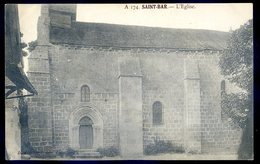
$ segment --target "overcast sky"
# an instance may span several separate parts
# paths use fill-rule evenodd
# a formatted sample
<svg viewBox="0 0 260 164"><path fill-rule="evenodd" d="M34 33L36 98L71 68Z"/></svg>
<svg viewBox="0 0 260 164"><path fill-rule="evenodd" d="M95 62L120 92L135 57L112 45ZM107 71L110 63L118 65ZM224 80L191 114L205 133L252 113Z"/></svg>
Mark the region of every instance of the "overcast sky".
<svg viewBox="0 0 260 164"><path fill-rule="evenodd" d="M252 4L234 4L189 4L190 6L194 5L194 9L177 9L176 4L166 4L173 8L163 9L141 9L143 4L128 4L128 9L126 9L126 4L84 4L77 5L77 21L86 22L94 22L118 24L135 25L175 28L181 28L204 29L223 31L229 31L231 27L233 30L238 28L248 20L253 18ZM20 30L24 35L22 39L27 43L33 40L36 40L37 34L37 20L40 15L40 5L36 4L20 4L18 5L20 24ZM130 6L138 6L138 10L132 10Z"/></svg>

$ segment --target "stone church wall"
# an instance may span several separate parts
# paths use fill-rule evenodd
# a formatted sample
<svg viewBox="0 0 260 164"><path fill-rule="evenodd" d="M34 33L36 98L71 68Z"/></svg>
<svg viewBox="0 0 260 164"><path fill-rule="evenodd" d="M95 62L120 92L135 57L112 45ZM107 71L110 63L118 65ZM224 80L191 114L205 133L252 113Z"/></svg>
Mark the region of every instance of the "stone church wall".
<svg viewBox="0 0 260 164"><path fill-rule="evenodd" d="M184 95L183 88L184 90L183 81L183 58L179 56L174 53L169 54L165 53L160 53L150 53L145 55L141 58L143 77L143 110L144 128L143 126L144 134L144 146L149 145L147 144L152 143L156 139L165 140L173 142L176 146L180 146L184 143L182 139L184 134L183 129L183 119ZM152 106L155 101L159 101L162 103L163 119L162 124L158 125L153 125L152 120Z"/></svg>
<svg viewBox="0 0 260 164"><path fill-rule="evenodd" d="M69 116L71 112L81 105L74 102L78 100L77 93L68 94L64 93L62 94L55 94L59 96L53 100L55 101L54 106L54 142L57 149L65 148L69 147ZM91 97L90 102L100 109L100 113L102 114L104 123L103 140L105 147L113 146L118 147L117 138L117 125L116 123L118 95L113 93L93 93L89 96Z"/></svg>
<svg viewBox="0 0 260 164"><path fill-rule="evenodd" d="M201 152L220 152L224 150L236 150L240 140L241 130L228 122L222 122L221 117L220 98L220 85L222 78L219 74L217 64L217 52L207 51L175 51L140 49L115 49L100 47L92 47L61 45L52 45L48 51L49 70L50 74L40 73L37 69L28 73L30 80L39 92L39 96L29 99L29 115L30 141L35 148L40 151L53 143L55 149L63 149L69 147L69 119L72 111L85 104L80 101L80 89L82 85L88 85L90 89L90 102L102 116L103 122L103 146L106 147L112 146L119 147L118 122L119 103L118 64L118 58L124 56L130 56L139 57L142 76L143 106L143 142L145 146L151 143L156 139L159 139L173 142L175 146L184 146L184 59L190 58L198 61L200 77L200 92L201 122ZM152 120L152 106L155 101L160 101L163 106L163 123L160 125L153 125ZM45 64L37 64L34 59L29 60L30 68L37 67L45 68ZM46 114L46 119L42 121L44 124L47 119L47 128L40 127L41 124L37 118L44 118ZM53 131L50 130L53 125Z"/></svg>
<svg viewBox="0 0 260 164"><path fill-rule="evenodd" d="M79 144L77 130L80 117L84 117L92 112L94 121L93 128L96 132L94 140L99 141L92 146L105 147L114 146L124 150L123 154L133 153L138 144L138 154L143 151L142 148L152 143L157 139L171 142L178 147L185 147L187 151L194 151L205 153L219 153L224 152L235 153L240 142L241 129L226 119L221 118L221 93L220 85L223 78L220 74L218 66L218 51L208 50L195 51L191 48L180 50L174 49L138 47L139 43L126 45L126 47L92 46L84 46L85 42L72 42L76 45L61 43L65 40L56 40L60 44L55 44L55 38L67 34L65 29L72 32L63 38L70 40L69 36L77 36L79 41L84 41L84 37L74 34L77 25L74 21L76 17L76 6L65 7L43 5L38 24L38 45L29 57L29 68L28 75L29 79L38 92L37 96L28 98L29 130L29 140L37 152L52 152L56 150L64 150L69 147L76 148ZM156 100L162 104L162 123L153 125L153 104ZM90 88L90 102L81 102L81 88L84 84ZM139 116L138 122L131 122L133 117L142 111L143 124ZM135 82L142 91L138 91L128 86ZM106 33L86 33L86 36L102 36ZM129 130L121 129L132 123L136 123ZM122 111L131 115L118 118ZM95 44L98 38L93 37L90 44ZM132 138L127 136L133 132L138 134ZM122 57L126 57L127 61L118 62ZM103 38L106 39L116 37L117 33L112 36ZM139 101L131 108L132 101ZM124 65L130 69L120 70ZM137 93L127 93L135 90ZM131 109L137 109L133 113ZM105 43L110 43L107 39ZM133 45L137 47L127 47ZM143 137L143 141L138 140ZM153 46L152 42L148 45ZM123 88L124 93L120 92Z"/></svg>
<svg viewBox="0 0 260 164"><path fill-rule="evenodd" d="M184 115L183 111L184 107L183 65L183 59L188 58L199 61L200 82L201 88L201 119L202 141L201 139L202 147L202 152L219 152L226 150L233 152L237 150L238 143L240 143L241 129L229 122L222 122L221 117L221 110L220 103L221 99L220 94L220 84L223 77L219 74L218 61L218 56L217 52L206 51L204 52L198 52L192 51L190 52L174 52L170 54L165 53L155 54L157 59L153 60L153 54L149 54L149 57L144 55L143 63L149 63L154 66L155 71L150 69L153 67L147 67L143 66L143 89L144 133L144 145L151 144L155 138L159 139L171 141L177 146L183 146L184 144L183 136L185 135L183 130L184 120ZM152 104L156 101L161 101L163 105L163 119L165 124L159 125L152 125ZM155 75L156 71L161 73L160 77L164 77L161 80ZM160 56L163 61L160 65Z"/></svg>
<svg viewBox="0 0 260 164"><path fill-rule="evenodd" d="M199 66L201 98L200 102L201 110L201 152L218 153L225 152L236 153L240 141L241 133L241 128L229 121L222 120L221 115L221 109L220 104L221 100L220 91L221 93L220 85L223 78L219 73L218 62L218 52L210 51L179 51L168 53L162 52L145 54L145 53L140 54L142 60L143 82L143 93L144 141L144 146L152 143L154 139L159 139L173 142L175 146L184 146L184 114L183 112L184 106L183 65L183 60L186 58L194 60L198 60ZM152 104L156 101L161 101L163 105L163 125L152 125ZM155 67L148 67L149 64Z"/></svg>
<svg viewBox="0 0 260 164"><path fill-rule="evenodd" d="M54 142L57 149L69 147L69 121L70 113L77 109L79 107L85 105L89 103L81 102L80 91L81 85L88 85L90 89L90 100L89 104L91 104L99 111L102 116L104 128L103 131L103 139L104 147L114 146L118 147L117 123L118 119L117 117L118 109L118 93L112 90L106 90L105 85L106 81L102 75L98 76L99 72L101 68L97 68L93 69L92 63L93 65L96 62L91 62L91 57L87 58L88 51L84 50L78 50L66 48L62 47L63 48L54 47L50 52L50 56L51 58L50 67L52 79L52 85L54 117ZM97 60L95 56L94 56L93 60ZM100 84L101 81L104 84ZM91 67L91 69L87 68Z"/></svg>
<svg viewBox="0 0 260 164"><path fill-rule="evenodd" d="M209 57L207 58L200 59L200 63L201 69L200 68L201 79L201 101L202 99L201 105L202 127L202 152L215 152L219 153L223 152L236 153L240 142L241 130L238 126L231 122L222 119L220 101L221 103L221 82L224 78L220 76L218 65L218 60Z"/></svg>

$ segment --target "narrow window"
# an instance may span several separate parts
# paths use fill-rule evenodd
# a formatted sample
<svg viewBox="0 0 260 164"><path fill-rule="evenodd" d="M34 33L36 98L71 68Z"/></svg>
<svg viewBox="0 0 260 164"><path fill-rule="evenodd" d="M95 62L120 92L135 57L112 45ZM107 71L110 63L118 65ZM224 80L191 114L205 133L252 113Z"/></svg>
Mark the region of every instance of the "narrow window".
<svg viewBox="0 0 260 164"><path fill-rule="evenodd" d="M221 95L224 95L222 94L226 93L226 87L225 80L222 80L221 83Z"/></svg>
<svg viewBox="0 0 260 164"><path fill-rule="evenodd" d="M153 124L162 124L162 106L161 102L157 101L155 103L154 101L153 108Z"/></svg>
<svg viewBox="0 0 260 164"><path fill-rule="evenodd" d="M90 100L90 90L88 86L87 85L83 85L81 88L81 102L89 102Z"/></svg>

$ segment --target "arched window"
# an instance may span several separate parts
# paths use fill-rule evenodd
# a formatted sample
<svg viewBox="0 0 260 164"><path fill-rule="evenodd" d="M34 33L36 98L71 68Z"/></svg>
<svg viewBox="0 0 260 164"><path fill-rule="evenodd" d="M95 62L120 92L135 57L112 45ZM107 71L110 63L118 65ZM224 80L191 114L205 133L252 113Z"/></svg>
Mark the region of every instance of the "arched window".
<svg viewBox="0 0 260 164"><path fill-rule="evenodd" d="M158 101L156 101L155 103L154 101L153 108L153 124L162 124L162 103Z"/></svg>
<svg viewBox="0 0 260 164"><path fill-rule="evenodd" d="M81 88L81 102L89 102L90 100L90 90L88 86L87 85L83 85Z"/></svg>
<svg viewBox="0 0 260 164"><path fill-rule="evenodd" d="M225 80L222 80L221 83L221 94L224 94L226 91L226 87Z"/></svg>

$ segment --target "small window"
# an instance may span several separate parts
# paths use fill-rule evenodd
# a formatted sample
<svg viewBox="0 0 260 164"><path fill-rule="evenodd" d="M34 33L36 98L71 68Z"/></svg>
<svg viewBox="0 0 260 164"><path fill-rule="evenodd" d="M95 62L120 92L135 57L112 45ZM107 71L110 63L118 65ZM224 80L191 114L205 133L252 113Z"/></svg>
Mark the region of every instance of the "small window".
<svg viewBox="0 0 260 164"><path fill-rule="evenodd" d="M81 102L89 102L90 100L90 90L88 86L87 85L83 85L81 88Z"/></svg>
<svg viewBox="0 0 260 164"><path fill-rule="evenodd" d="M157 101L155 103L154 101L153 108L153 124L162 124L162 106L161 102Z"/></svg>
<svg viewBox="0 0 260 164"><path fill-rule="evenodd" d="M226 92L226 87L225 80L222 80L221 83L221 94L227 93Z"/></svg>

